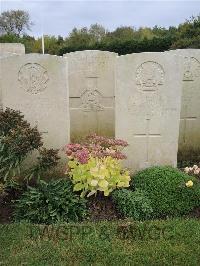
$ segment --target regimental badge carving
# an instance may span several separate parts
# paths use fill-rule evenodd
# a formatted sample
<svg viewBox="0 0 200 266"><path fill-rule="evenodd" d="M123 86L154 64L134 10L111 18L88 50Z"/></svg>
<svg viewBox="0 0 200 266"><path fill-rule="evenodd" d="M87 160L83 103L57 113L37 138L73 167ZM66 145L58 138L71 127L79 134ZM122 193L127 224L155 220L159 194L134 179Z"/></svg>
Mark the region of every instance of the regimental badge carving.
<svg viewBox="0 0 200 266"><path fill-rule="evenodd" d="M80 107L84 110L82 111L101 111L105 108L101 105L100 100L102 97L100 93L96 90L92 90L88 89L86 90L85 90L81 96L82 106Z"/></svg>
<svg viewBox="0 0 200 266"><path fill-rule="evenodd" d="M164 84L164 76L165 74L162 66L159 64L155 62L151 61L148 61L143 63L137 68L136 73L136 83L139 89L145 92L146 91L155 91L159 88L157 87Z"/></svg>
<svg viewBox="0 0 200 266"><path fill-rule="evenodd" d="M42 92L46 89L49 78L48 75L47 70L39 64L35 63L28 63L24 65L23 65L19 71L18 75L18 79L23 89L28 92L32 94L37 94Z"/></svg>
<svg viewBox="0 0 200 266"><path fill-rule="evenodd" d="M81 97L82 106L81 104L81 109L86 112L93 111L100 111L104 110L104 106L102 104L102 98L103 98L101 94L98 90L97 85L97 81L98 77L87 77L86 80L87 85L87 89L82 92L80 99Z"/></svg>
<svg viewBox="0 0 200 266"><path fill-rule="evenodd" d="M194 81L196 78L200 77L200 63L196 58L192 57L185 57L184 68L183 81Z"/></svg>

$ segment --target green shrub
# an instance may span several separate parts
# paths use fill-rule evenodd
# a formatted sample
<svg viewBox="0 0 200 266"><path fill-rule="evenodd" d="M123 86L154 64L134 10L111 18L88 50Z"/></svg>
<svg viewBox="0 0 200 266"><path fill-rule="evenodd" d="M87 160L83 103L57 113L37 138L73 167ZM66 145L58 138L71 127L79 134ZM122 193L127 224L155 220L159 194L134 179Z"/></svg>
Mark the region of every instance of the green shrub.
<svg viewBox="0 0 200 266"><path fill-rule="evenodd" d="M161 167L154 167L143 170L139 172L133 177L133 181L131 185L132 189L140 189L146 192L148 197L152 203L153 213L154 217L178 216L186 214L190 211L195 207L199 206L200 202L200 185L198 180L194 177L188 175L172 167L163 166ZM187 182L191 180L192 186L187 187Z"/></svg>
<svg viewBox="0 0 200 266"><path fill-rule="evenodd" d="M14 216L17 221L23 220L28 222L37 223L52 224L50 223L64 222L79 221L85 218L87 214L86 205L86 200L81 198L73 192L73 187L71 181L66 179L62 179L58 180L53 180L47 183L43 181L40 181L36 188L30 187L28 189L15 204L15 211Z"/></svg>
<svg viewBox="0 0 200 266"><path fill-rule="evenodd" d="M20 171L20 167L23 161L29 153L36 149L40 148L42 145L41 136L36 127L32 128L29 123L25 120L23 115L19 111L15 111L8 108L4 111L0 109L0 169L0 182L5 186L11 186L15 183L13 177L18 175L19 177Z"/></svg>
<svg viewBox="0 0 200 266"><path fill-rule="evenodd" d="M128 218L132 218L135 220L143 220L148 219L150 218L153 211L152 209L150 200L148 199L143 191L139 190L133 191L125 189L119 189L121 190L117 190L112 193L112 197L117 209L124 217Z"/></svg>
<svg viewBox="0 0 200 266"><path fill-rule="evenodd" d="M29 169L28 173L27 174L27 178L30 179L34 177L38 179L39 180L42 174L44 175L48 170L53 168L56 167L60 158L58 155L58 150L52 149L47 149L43 147L39 149L39 155L37 158L37 163Z"/></svg>
<svg viewBox="0 0 200 266"><path fill-rule="evenodd" d="M57 150L48 150L42 147L43 145L41 135L36 127L32 127L24 118L20 111L17 111L7 108L4 110L0 110L0 185L6 188L17 185L16 179L21 175L21 167L22 163L31 152L35 150L39 150L38 163L28 171L28 176L31 177L41 174L41 172L46 170L57 164L59 159Z"/></svg>

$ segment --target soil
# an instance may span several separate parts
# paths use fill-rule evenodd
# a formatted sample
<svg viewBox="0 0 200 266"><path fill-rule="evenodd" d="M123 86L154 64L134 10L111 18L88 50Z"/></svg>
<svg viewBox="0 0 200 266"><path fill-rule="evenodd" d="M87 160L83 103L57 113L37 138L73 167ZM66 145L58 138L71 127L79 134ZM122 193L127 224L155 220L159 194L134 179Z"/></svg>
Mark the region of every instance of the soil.
<svg viewBox="0 0 200 266"><path fill-rule="evenodd" d="M195 218L200 219L200 207L197 208L196 208L190 213L189 217L191 218Z"/></svg>
<svg viewBox="0 0 200 266"><path fill-rule="evenodd" d="M10 223L12 219L13 208L12 207L10 203L10 202L7 201L4 197L0 197L0 223L2 224L6 223Z"/></svg>
<svg viewBox="0 0 200 266"><path fill-rule="evenodd" d="M111 198L112 197L105 197L101 194L97 194L97 196L92 196L89 198L88 205L89 213L91 222L92 221L113 220L121 219L122 218L118 212L117 211L114 203Z"/></svg>
<svg viewBox="0 0 200 266"><path fill-rule="evenodd" d="M13 206L13 202L11 201L18 199L20 194L19 191L13 190L11 190L6 193L0 195L0 224L11 223L13 219L13 213L14 209Z"/></svg>

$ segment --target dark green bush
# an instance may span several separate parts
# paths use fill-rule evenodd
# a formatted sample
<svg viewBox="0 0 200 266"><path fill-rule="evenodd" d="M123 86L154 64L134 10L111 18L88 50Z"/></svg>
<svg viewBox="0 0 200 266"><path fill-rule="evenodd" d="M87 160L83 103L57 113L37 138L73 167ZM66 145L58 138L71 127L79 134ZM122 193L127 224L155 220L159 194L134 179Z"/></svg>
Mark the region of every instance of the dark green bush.
<svg viewBox="0 0 200 266"><path fill-rule="evenodd" d="M8 108L4 111L0 109L0 182L4 184L11 184L12 177L19 175L20 170L20 166L22 162L26 157L29 153L36 149L39 149L42 145L41 136L36 127L32 128L29 123L25 120L23 115L19 111L15 111Z"/></svg>
<svg viewBox="0 0 200 266"><path fill-rule="evenodd" d="M41 180L37 186L38 187L29 187L28 189L15 204L15 211L14 216L17 221L25 221L33 223L39 223L50 224L60 222L74 222L82 220L86 217L87 213L86 204L86 200L81 198L73 192L73 187L71 181L67 179L62 179L58 180L53 180L47 183Z"/></svg>
<svg viewBox="0 0 200 266"><path fill-rule="evenodd" d="M117 209L124 217L128 218L132 218L135 220L145 220L150 218L153 211L152 209L150 200L148 199L143 191L139 190L133 191L125 189L119 189L121 190L116 190L112 193L112 197Z"/></svg>
<svg viewBox="0 0 200 266"><path fill-rule="evenodd" d="M41 146L43 146L41 135L37 128L38 127L32 127L24 118L20 111L17 111L7 108L4 110L0 110L0 186L5 187L17 186L16 180L21 174L21 167L22 163L31 152L35 150L39 150L39 154L37 164L28 171L28 176L31 177L39 176L41 172L46 170L56 165L59 159L58 154L58 150L54 150L52 149L48 150Z"/></svg>
<svg viewBox="0 0 200 266"><path fill-rule="evenodd" d="M41 135L38 130L37 127L31 127L30 125L24 118L20 111L16 111L8 108L7 107L5 111L1 110L0 111L0 135L2 143L5 147L4 152L7 152L9 154L13 153L13 156L17 156L19 158L24 158L28 152L29 152L42 146Z"/></svg>
<svg viewBox="0 0 200 266"><path fill-rule="evenodd" d="M132 189L140 189L146 192L146 194L152 203L153 212L153 216L155 217L178 216L186 214L194 208L200 205L200 185L198 180L194 177L188 175L172 167L163 166L161 167L154 167L143 170L137 173L134 177L131 185ZM193 187L186 187L186 181L193 180Z"/></svg>
<svg viewBox="0 0 200 266"><path fill-rule="evenodd" d="M155 37L151 39L134 40L136 39L125 40L121 40L113 38L111 41L103 41L90 44L88 43L80 43L80 42L75 45L68 45L60 48L59 52L59 55L63 55L63 54L76 51L89 50L98 50L114 52L119 54L120 55L143 52L159 52L164 51L169 49L172 44L172 38L166 37Z"/></svg>

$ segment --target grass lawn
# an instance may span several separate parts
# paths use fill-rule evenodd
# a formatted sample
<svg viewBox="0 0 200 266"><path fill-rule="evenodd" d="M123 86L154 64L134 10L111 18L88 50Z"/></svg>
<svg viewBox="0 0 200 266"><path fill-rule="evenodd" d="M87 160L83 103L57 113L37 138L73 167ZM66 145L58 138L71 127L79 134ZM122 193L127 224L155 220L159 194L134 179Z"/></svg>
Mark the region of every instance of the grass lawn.
<svg viewBox="0 0 200 266"><path fill-rule="evenodd" d="M136 222L126 221L89 223L47 226L24 224L14 224L0 225L0 265L42 265L116 265L193 265L200 265L200 221L193 219L174 219L176 220Z"/></svg>

